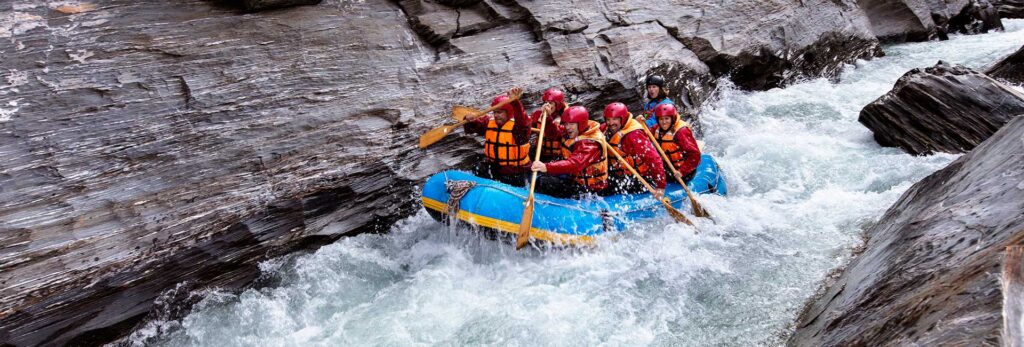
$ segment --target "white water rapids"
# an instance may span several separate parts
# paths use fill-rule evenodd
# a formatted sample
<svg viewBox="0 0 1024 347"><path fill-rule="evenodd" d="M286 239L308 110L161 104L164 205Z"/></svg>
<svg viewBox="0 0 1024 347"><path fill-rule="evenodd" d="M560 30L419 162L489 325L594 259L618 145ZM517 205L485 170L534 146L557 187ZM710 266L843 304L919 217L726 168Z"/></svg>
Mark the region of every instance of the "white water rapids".
<svg viewBox="0 0 1024 347"><path fill-rule="evenodd" d="M311 254L287 257L262 264L266 275L280 279L278 285L233 294L211 292L182 320L151 322L128 338L134 345L195 346L508 345L528 346L661 345L684 346L713 345L734 346L781 345L796 315L830 270L842 265L862 242L861 234L912 184L949 163L955 155L913 157L893 148L880 148L856 118L862 107L891 89L897 78L912 68L932 66L940 59L981 69L1024 44L1024 21L1005 21L1008 32L973 36L954 36L949 41L906 44L884 47L887 56L847 67L837 84L821 78L766 92L723 91L720 99L702 111L707 149L718 159L728 179L730 197L700 196L718 223L699 219L697 229L663 220L639 223L624 237L589 251L514 252L509 245L482 239L468 230L450 230L421 212L394 225L388 234L366 234L342 239Z"/></svg>

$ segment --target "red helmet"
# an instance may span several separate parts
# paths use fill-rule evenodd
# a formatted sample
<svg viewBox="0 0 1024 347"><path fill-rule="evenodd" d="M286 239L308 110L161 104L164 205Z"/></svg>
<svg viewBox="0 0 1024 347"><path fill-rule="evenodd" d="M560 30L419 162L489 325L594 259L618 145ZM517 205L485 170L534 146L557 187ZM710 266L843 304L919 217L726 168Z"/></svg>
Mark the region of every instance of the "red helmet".
<svg viewBox="0 0 1024 347"><path fill-rule="evenodd" d="M564 103L564 93L557 89L553 88L549 88L543 93L542 100L545 102L554 102L558 104Z"/></svg>
<svg viewBox="0 0 1024 347"><path fill-rule="evenodd" d="M491 106L494 106L509 99L508 95L499 95L492 100ZM511 103L509 103L500 108L501 109L506 111L509 118L512 118L514 113Z"/></svg>
<svg viewBox="0 0 1024 347"><path fill-rule="evenodd" d="M619 102L615 102L607 105L604 111L604 116L605 120L613 118L618 118L621 122L620 124L624 126L627 121L629 117L629 113L627 107L623 103Z"/></svg>
<svg viewBox="0 0 1024 347"><path fill-rule="evenodd" d="M678 114L676 107L672 104L661 104L656 107L654 111L655 116L658 117L668 116L672 116L675 121Z"/></svg>
<svg viewBox="0 0 1024 347"><path fill-rule="evenodd" d="M589 115L585 107L581 106L572 106L565 110L561 117L561 121L563 124L574 123L578 125L579 132L581 133L588 130Z"/></svg>

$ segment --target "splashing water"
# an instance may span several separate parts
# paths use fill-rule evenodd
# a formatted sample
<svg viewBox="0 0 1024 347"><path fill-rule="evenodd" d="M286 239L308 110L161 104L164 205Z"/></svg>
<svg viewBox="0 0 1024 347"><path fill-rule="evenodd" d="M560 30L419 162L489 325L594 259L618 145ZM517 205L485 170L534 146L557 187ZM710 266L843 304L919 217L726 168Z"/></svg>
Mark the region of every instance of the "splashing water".
<svg viewBox="0 0 1024 347"><path fill-rule="evenodd" d="M592 250L514 253L508 245L482 239L468 230L450 230L421 212L394 225L388 235L362 235L343 239L312 254L282 258L263 264L265 275L279 279L278 286L247 290L239 294L210 293L182 320L153 322L133 334L129 341L136 345L265 346L322 345L780 345L797 313L830 270L844 263L861 241L861 235L910 185L954 160L954 155L912 157L896 149L878 147L868 130L855 121L861 108L889 90L897 78L911 68L931 66L940 59L981 69L1024 44L1024 21L1005 21L1008 32L976 36L957 36L948 41L906 44L886 47L887 56L848 67L837 85L822 78L759 93L724 89L719 100L702 113L707 142L729 179L731 197L701 196L700 200L714 214L717 224L701 219L697 229L664 221L648 221L635 226L626 236Z"/></svg>

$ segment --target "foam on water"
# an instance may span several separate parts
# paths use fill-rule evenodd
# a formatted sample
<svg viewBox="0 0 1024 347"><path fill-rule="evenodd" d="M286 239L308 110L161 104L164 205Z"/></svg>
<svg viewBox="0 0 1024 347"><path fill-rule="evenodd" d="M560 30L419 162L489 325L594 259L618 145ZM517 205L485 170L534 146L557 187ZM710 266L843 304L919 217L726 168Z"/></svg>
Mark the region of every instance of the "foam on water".
<svg viewBox="0 0 1024 347"><path fill-rule="evenodd" d="M697 229L656 220L637 225L624 237L593 250L514 253L509 246L481 239L468 230L452 230L433 221L423 211L394 225L389 234L347 237L312 254L282 258L264 264L265 275L279 279L280 285L244 291L240 294L211 293L183 320L152 322L131 336L133 344L177 346L408 345L780 345L798 311L830 270L846 261L867 227L912 184L956 158L951 155L913 157L875 144L869 131L856 121L859 109L890 89L897 78L911 68L931 66L939 59L981 68L1024 44L1024 21L1006 21L1008 32L976 36L957 36L948 41L886 46L886 57L848 67L837 85L821 78L770 91L749 93L725 88L718 101L702 112L706 142L728 176L731 197L700 197L717 221L699 220Z"/></svg>

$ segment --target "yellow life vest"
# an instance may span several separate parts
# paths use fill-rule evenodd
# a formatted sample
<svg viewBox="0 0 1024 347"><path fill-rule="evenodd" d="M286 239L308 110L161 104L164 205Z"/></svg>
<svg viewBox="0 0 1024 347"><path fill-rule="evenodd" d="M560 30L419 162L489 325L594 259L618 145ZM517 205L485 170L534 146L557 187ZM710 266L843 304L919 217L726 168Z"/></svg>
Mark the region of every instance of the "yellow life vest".
<svg viewBox="0 0 1024 347"><path fill-rule="evenodd" d="M607 186L608 172L608 168L607 149L601 143L605 141L604 135L600 130L600 124L595 121L588 121L589 129L575 138L564 140L562 144L561 150L563 158L570 158L573 146L578 142L583 141L591 141L602 149L602 154L600 159L586 167L580 172L573 174L575 181L579 184L593 191L600 190Z"/></svg>
<svg viewBox="0 0 1024 347"><path fill-rule="evenodd" d="M513 119L508 120L500 128L493 118L488 122L485 134L485 141L484 154L487 159L501 166L511 166L520 167L530 165L530 144L517 145L512 132L515 124Z"/></svg>

